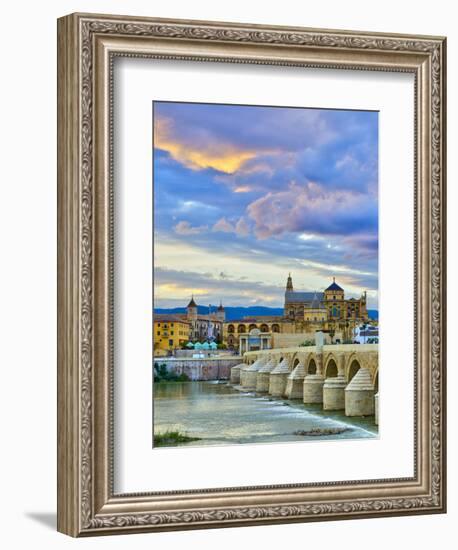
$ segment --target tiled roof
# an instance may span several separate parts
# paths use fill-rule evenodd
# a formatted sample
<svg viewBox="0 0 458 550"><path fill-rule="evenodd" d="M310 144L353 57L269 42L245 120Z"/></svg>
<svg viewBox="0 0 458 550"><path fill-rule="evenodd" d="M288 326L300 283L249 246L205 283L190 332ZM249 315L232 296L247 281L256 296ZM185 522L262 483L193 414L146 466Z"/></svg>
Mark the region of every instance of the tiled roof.
<svg viewBox="0 0 458 550"><path fill-rule="evenodd" d="M188 305L187 304L188 309L190 307L197 307L197 305L194 300L194 299L193 295Z"/></svg>
<svg viewBox="0 0 458 550"><path fill-rule="evenodd" d="M188 324L190 324L187 320L177 315L169 314L154 314L153 317L153 321L156 322L178 322Z"/></svg>
<svg viewBox="0 0 458 550"><path fill-rule="evenodd" d="M323 301L325 295L321 292L316 292L318 293L313 292L291 291L285 291L285 303L295 303L312 302L316 296L319 301Z"/></svg>

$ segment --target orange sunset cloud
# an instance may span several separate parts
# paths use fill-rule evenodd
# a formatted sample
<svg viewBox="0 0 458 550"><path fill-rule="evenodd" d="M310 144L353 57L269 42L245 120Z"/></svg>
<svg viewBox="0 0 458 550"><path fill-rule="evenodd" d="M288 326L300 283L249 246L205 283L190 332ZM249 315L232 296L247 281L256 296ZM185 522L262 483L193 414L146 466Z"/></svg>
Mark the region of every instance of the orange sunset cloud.
<svg viewBox="0 0 458 550"><path fill-rule="evenodd" d="M232 144L219 141L215 145L204 143L196 143L192 144L181 142L175 134L172 120L161 117L157 117L155 121L154 130L154 146L159 149L165 150L175 159L191 169L198 169L213 168L217 170L228 174L233 173L239 169L243 163L255 157L257 152L253 150L243 150Z"/></svg>

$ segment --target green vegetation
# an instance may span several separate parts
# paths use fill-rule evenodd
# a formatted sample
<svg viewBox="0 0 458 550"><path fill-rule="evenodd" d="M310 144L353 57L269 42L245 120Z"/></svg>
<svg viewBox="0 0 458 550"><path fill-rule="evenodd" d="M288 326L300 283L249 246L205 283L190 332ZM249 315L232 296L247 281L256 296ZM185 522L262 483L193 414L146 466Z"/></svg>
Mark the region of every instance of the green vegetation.
<svg viewBox="0 0 458 550"><path fill-rule="evenodd" d="M312 340L307 340L300 344L299 343L299 347L303 347L314 346L315 344L316 343Z"/></svg>
<svg viewBox="0 0 458 550"><path fill-rule="evenodd" d="M154 382L186 382L190 380L188 376L184 373L178 375L174 373L168 371L166 364L162 363L162 364L155 362L154 365Z"/></svg>
<svg viewBox="0 0 458 550"><path fill-rule="evenodd" d="M155 447L174 446L183 443L200 440L202 438L188 436L178 431L167 431L163 433L154 434L153 438Z"/></svg>

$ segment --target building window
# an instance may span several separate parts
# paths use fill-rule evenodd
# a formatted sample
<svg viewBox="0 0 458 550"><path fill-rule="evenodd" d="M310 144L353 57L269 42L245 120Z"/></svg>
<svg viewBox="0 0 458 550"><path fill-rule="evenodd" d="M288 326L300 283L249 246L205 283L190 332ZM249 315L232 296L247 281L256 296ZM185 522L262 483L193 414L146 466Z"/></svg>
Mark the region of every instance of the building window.
<svg viewBox="0 0 458 550"><path fill-rule="evenodd" d="M173 347L173 339L169 339L169 347Z"/></svg>
<svg viewBox="0 0 458 550"><path fill-rule="evenodd" d="M174 331L172 329L171 333L172 337L174 335Z"/></svg>
<svg viewBox="0 0 458 550"><path fill-rule="evenodd" d="M157 335L160 336L160 331L157 331Z"/></svg>

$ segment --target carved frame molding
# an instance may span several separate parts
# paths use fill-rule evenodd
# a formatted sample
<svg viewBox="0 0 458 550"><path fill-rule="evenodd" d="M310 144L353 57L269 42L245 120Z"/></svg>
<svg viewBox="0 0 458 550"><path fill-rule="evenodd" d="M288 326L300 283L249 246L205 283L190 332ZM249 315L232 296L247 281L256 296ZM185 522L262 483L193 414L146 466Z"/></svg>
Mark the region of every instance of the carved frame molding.
<svg viewBox="0 0 458 550"><path fill-rule="evenodd" d="M58 298L58 530L73 536L163 530L368 517L445 511L445 38L423 37L222 23L79 14L73 14L58 21L58 148L59 283ZM113 60L117 55L158 59L282 65L380 71L406 71L416 74L415 230L416 277L416 392L415 477L406 479L231 488L227 489L117 495L113 493L112 413L113 349L112 325L113 287L112 138L112 80Z"/></svg>

